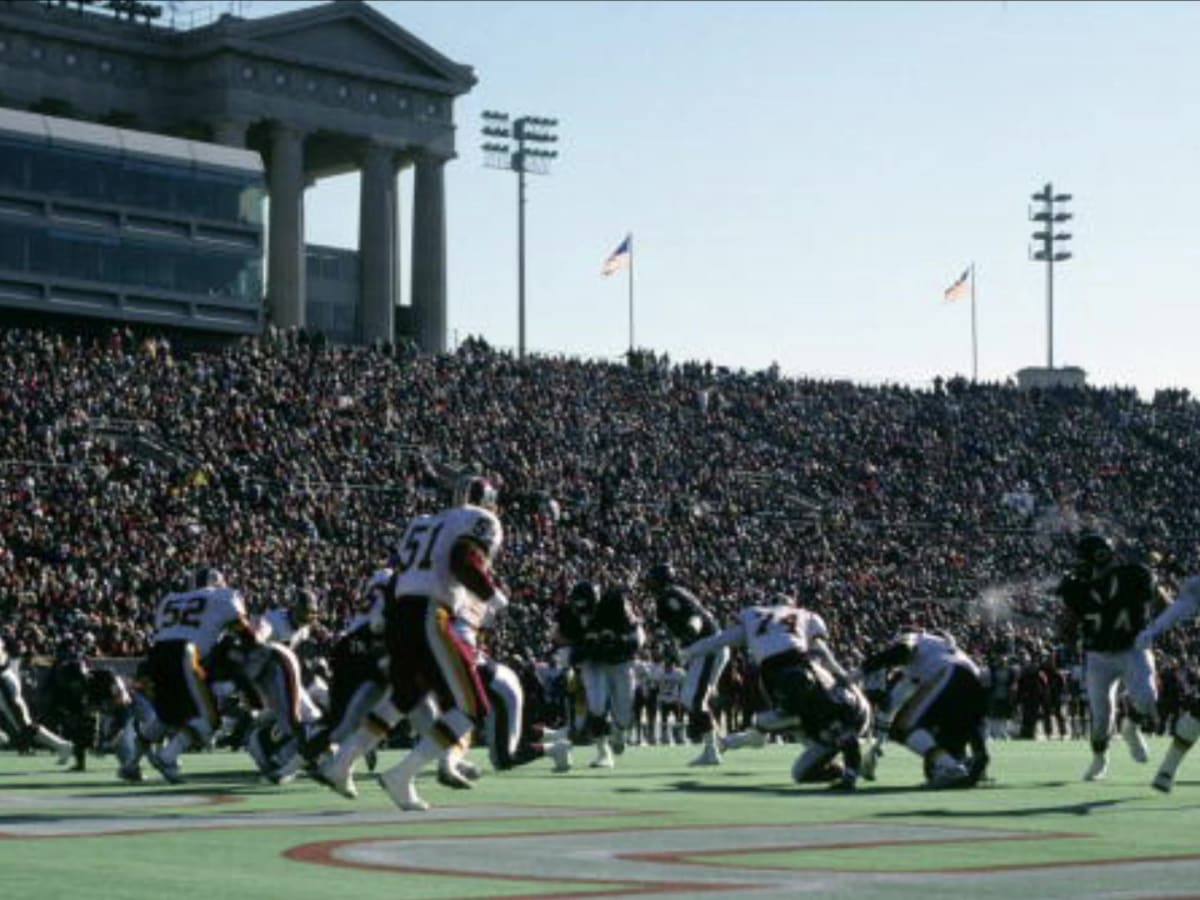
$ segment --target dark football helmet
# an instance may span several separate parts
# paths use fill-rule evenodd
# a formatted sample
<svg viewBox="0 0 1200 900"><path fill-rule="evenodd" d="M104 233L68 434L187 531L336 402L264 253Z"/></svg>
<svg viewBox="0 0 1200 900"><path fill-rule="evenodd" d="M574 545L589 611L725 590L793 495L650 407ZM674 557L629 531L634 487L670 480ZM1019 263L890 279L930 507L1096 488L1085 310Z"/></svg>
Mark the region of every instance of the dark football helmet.
<svg viewBox="0 0 1200 900"><path fill-rule="evenodd" d="M590 581L584 580L576 583L569 592L567 600L569 605L580 611L589 611L595 608L599 601L599 592L595 584Z"/></svg>
<svg viewBox="0 0 1200 900"><path fill-rule="evenodd" d="M667 562L660 562L651 566L644 575L644 582L651 590L659 590L677 581L677 575L672 565Z"/></svg>
<svg viewBox="0 0 1200 900"><path fill-rule="evenodd" d="M1079 540L1076 546L1076 568L1079 573L1085 575L1092 575L1108 567L1114 561L1115 553L1112 543L1105 537L1097 533L1085 533Z"/></svg>
<svg viewBox="0 0 1200 900"><path fill-rule="evenodd" d="M477 506L495 512L498 506L498 494L494 485L487 479L481 476L473 475L463 475L456 483L453 496L453 502L455 506L468 505Z"/></svg>

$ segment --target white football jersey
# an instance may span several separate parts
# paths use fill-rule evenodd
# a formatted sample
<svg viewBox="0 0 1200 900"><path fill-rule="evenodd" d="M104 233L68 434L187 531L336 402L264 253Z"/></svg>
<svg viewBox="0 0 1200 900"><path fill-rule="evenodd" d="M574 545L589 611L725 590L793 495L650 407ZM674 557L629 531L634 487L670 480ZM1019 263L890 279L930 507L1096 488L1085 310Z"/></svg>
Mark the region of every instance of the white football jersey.
<svg viewBox="0 0 1200 900"><path fill-rule="evenodd" d="M791 606L746 607L738 612L738 623L731 628L741 628L744 632L744 644L755 663L760 664L765 660L778 654L793 651L807 652L815 638L828 638L828 630L823 620L819 615L808 610Z"/></svg>
<svg viewBox="0 0 1200 900"><path fill-rule="evenodd" d="M494 513L480 507L466 505L448 508L437 514L418 516L410 522L401 539L395 561L396 578L393 596L425 596L433 598L453 611L455 615L477 628L486 613L485 599L477 598L461 584L451 570L451 549L460 538L469 538L482 549L489 563L494 559L502 544L503 530Z"/></svg>
<svg viewBox="0 0 1200 900"><path fill-rule="evenodd" d="M155 615L155 643L176 640L187 641L195 645L200 658L206 658L227 628L246 617L246 605L239 591L226 587L207 587L192 591L167 594L160 602Z"/></svg>
<svg viewBox="0 0 1200 900"><path fill-rule="evenodd" d="M953 640L941 635L924 632L911 632L901 636L900 640L913 648L913 654L905 669L905 675L913 682L922 683L935 678L947 667L953 665L966 666L978 676L979 670L975 663L959 649Z"/></svg>
<svg viewBox="0 0 1200 900"><path fill-rule="evenodd" d="M288 608L277 607L269 610L259 617L256 630L260 639L264 642L271 641L282 644L294 650L310 636L312 626L304 625L298 627L294 625Z"/></svg>

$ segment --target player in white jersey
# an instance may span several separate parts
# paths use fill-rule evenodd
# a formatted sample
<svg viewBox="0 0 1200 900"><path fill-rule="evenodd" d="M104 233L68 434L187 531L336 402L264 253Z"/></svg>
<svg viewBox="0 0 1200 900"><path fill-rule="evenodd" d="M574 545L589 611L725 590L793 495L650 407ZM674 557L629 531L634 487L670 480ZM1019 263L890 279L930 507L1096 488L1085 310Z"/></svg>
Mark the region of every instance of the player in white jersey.
<svg viewBox="0 0 1200 900"><path fill-rule="evenodd" d="M396 766L381 776L381 783L395 804L405 810L429 809L415 789L416 776L424 766L463 738L486 714L489 702L478 672L475 651L454 626L457 618L477 628L489 609L507 605L507 598L490 571L502 543L504 533L495 514L496 490L484 478L470 477L461 481L455 492L456 504L435 515L420 515L411 521L400 540L393 560L395 573L391 595L385 607L385 632L392 696L372 710L376 726L358 730L319 771L319 778L346 795L353 762L406 714L421 736L410 753Z"/></svg>
<svg viewBox="0 0 1200 900"><path fill-rule="evenodd" d="M146 662L146 675L152 687L152 702L158 718L171 737L161 751L151 750L146 757L169 782L178 783L181 779L179 758L185 750L204 745L219 723L216 704L206 678L205 666L218 642L226 632L234 631L245 648L257 646L257 639L248 619L245 601L239 592L226 586L223 576L212 568L203 568L195 574L194 589L167 594L160 602L155 615L155 638Z"/></svg>
<svg viewBox="0 0 1200 900"><path fill-rule="evenodd" d="M756 730L744 745L762 746L762 730L794 729L802 735L807 747L792 767L796 782L833 781L844 787L853 787L860 767L858 739L870 715L864 699L849 683L849 676L828 647L828 629L821 615L798 606L792 597L780 594L771 605L745 607L738 612L736 622L715 635L700 640L684 649L689 658L713 652L722 647L742 648L757 667L762 687L774 708L768 716L762 716L763 728ZM836 768L829 764L839 752L846 758L846 768ZM738 745L725 744L728 750Z"/></svg>
<svg viewBox="0 0 1200 900"><path fill-rule="evenodd" d="M322 713L303 685L302 667L296 651L310 635L319 611L317 595L309 589L298 589L289 605L271 608L253 622L260 645L245 661L245 673L259 695L265 710L247 741L247 749L262 773L275 782L286 780L297 771L301 762L300 751L307 729L314 728Z"/></svg>
<svg viewBox="0 0 1200 900"><path fill-rule="evenodd" d="M989 759L986 744L987 692L984 688L979 667L960 649L949 635L930 631L910 630L900 633L887 647L867 658L861 666L867 691L879 710L876 721L880 742L890 736L923 758L927 780L932 787L971 787L984 776ZM867 772L873 774L874 758L879 754L879 743L868 756Z"/></svg>
<svg viewBox="0 0 1200 900"><path fill-rule="evenodd" d="M4 729L0 729L0 735L5 730L11 730L14 743L20 747L27 747L35 743L52 750L58 754L58 763L63 766L72 757L72 742L51 731L33 719L24 698L16 661L12 658L4 636L0 635L0 720L4 725Z"/></svg>
<svg viewBox="0 0 1200 900"><path fill-rule="evenodd" d="M739 611L736 622L717 634L696 642L687 648L687 657L693 658L726 646L744 648L760 672L764 685L769 689L772 671L788 664L799 656L811 655L836 677L843 680L848 678L847 673L834 656L828 645L828 628L819 614L797 606L793 598L782 594L770 605L746 607Z"/></svg>

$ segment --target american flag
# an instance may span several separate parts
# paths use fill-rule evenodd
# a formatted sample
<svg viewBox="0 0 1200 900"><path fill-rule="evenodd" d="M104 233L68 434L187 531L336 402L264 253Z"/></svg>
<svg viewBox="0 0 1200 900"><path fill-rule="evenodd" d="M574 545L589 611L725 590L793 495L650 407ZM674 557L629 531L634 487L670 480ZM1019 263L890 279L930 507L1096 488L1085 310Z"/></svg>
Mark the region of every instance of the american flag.
<svg viewBox="0 0 1200 900"><path fill-rule="evenodd" d="M971 271L969 266L944 292L944 300L948 302L957 300L966 294L968 288Z"/></svg>
<svg viewBox="0 0 1200 900"><path fill-rule="evenodd" d="M606 276L612 274L629 265L632 251L632 235L629 234L606 259L602 268L602 274Z"/></svg>

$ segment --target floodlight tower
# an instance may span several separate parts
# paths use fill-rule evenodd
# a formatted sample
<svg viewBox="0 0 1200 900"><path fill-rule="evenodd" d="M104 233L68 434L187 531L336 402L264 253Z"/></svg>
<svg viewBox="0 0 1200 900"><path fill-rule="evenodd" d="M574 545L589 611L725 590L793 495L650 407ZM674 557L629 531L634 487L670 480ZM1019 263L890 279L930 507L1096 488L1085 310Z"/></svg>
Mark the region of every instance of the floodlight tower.
<svg viewBox="0 0 1200 900"><path fill-rule="evenodd" d="M1073 238L1070 233L1055 230L1057 226L1072 219L1074 214L1064 211L1055 211L1055 205L1070 202L1073 195L1065 193L1054 193L1051 182L1047 182L1040 191L1032 195L1031 199L1041 205L1037 212L1030 211L1029 219L1038 223L1039 230L1032 234L1032 238L1041 243L1041 248L1030 255L1031 260L1046 262L1047 328L1047 368L1054 369L1053 345L1053 308L1054 264L1072 258L1071 252L1056 249L1056 242L1064 242Z"/></svg>
<svg viewBox="0 0 1200 900"><path fill-rule="evenodd" d="M558 156L557 151L544 149L540 145L557 142L558 138L551 130L559 125L556 119L524 115L512 120L508 113L486 109L482 114L484 120L483 135L488 139L482 146L485 156L485 166L514 171L518 178L518 357L524 359L526 349L525 306L525 177L527 173L548 174L550 161Z"/></svg>

